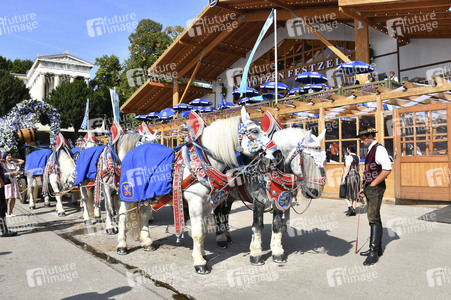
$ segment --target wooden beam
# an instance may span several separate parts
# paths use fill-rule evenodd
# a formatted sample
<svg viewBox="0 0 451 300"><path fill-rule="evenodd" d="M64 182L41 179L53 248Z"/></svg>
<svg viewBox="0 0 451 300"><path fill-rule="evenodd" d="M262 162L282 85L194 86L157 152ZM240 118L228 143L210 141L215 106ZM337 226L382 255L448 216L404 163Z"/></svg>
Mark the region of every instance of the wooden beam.
<svg viewBox="0 0 451 300"><path fill-rule="evenodd" d="M307 17L317 17L323 15L330 15L335 14L336 18L339 19L343 18L347 18L347 16L340 12L337 7L320 7L322 8L306 9L298 9L292 10L295 14L301 18ZM244 19L241 21L246 22L263 22L267 19L269 14L267 10L262 10L256 12L246 13ZM294 17L289 10L281 10L277 12L277 21L286 21L294 18Z"/></svg>
<svg viewBox="0 0 451 300"><path fill-rule="evenodd" d="M367 0L338 0L338 5L341 6L353 6L364 5L368 5L369 1ZM379 4L394 3L399 2L403 2L406 0L372 0L371 3L372 4L376 5ZM413 1L408 1L411 2Z"/></svg>
<svg viewBox="0 0 451 300"><path fill-rule="evenodd" d="M366 18L351 10L351 9L340 7L339 10L341 13L347 16L366 24L383 33L387 35L389 35L387 29L380 25L374 22L373 22ZM396 38L400 43L400 45L405 45L411 42L407 39L403 37L396 36L393 38Z"/></svg>
<svg viewBox="0 0 451 300"><path fill-rule="evenodd" d="M200 65L201 65L201 61L202 55L198 62L191 76L190 80L189 80L182 96L179 102L179 103L183 103L182 102L186 95L191 85L198 70Z"/></svg>
<svg viewBox="0 0 451 300"><path fill-rule="evenodd" d="M235 52L222 49L215 48L213 51L214 52L220 53L226 55L230 55L238 57L246 58L246 54L241 53L237 53ZM203 46L203 45L191 42L180 40L179 43L183 45L189 46L201 49L205 49L206 46Z"/></svg>
<svg viewBox="0 0 451 300"><path fill-rule="evenodd" d="M183 68L183 69L178 72L177 78L180 78L184 76L190 69L194 67L199 60L202 55L204 55L204 57L212 51L217 45L231 34L235 30L229 30L231 31L225 30L227 31L223 31L210 42L201 53L200 53L194 58L193 58L191 62L187 64ZM237 20L236 22L238 23L237 28L242 21L243 20Z"/></svg>
<svg viewBox="0 0 451 300"><path fill-rule="evenodd" d="M293 6L285 4L278 0L265 0L265 1L273 4L282 8L289 10L293 10L294 8Z"/></svg>
<svg viewBox="0 0 451 300"><path fill-rule="evenodd" d="M177 105L179 102L179 85L178 80L174 80L173 83L173 106Z"/></svg>

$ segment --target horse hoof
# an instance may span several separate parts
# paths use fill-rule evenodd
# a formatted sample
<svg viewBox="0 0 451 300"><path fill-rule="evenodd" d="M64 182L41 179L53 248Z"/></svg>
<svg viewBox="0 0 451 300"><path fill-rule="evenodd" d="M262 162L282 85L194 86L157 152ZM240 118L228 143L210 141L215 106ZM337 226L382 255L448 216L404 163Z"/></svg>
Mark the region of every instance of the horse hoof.
<svg viewBox="0 0 451 300"><path fill-rule="evenodd" d="M148 252L152 252L156 250L155 247L154 247L151 245L143 247L144 251Z"/></svg>
<svg viewBox="0 0 451 300"><path fill-rule="evenodd" d="M32 210L36 209L36 207L34 206L30 206L29 209Z"/></svg>
<svg viewBox="0 0 451 300"><path fill-rule="evenodd" d="M62 213L58 213L58 217L62 217L66 216L65 212L60 212Z"/></svg>
<svg viewBox="0 0 451 300"><path fill-rule="evenodd" d="M154 223L154 219L152 218L153 219L149 219L148 223L149 225Z"/></svg>
<svg viewBox="0 0 451 300"><path fill-rule="evenodd" d="M225 241L218 241L217 243L217 247L219 248L223 248L223 249L227 248L228 243Z"/></svg>
<svg viewBox="0 0 451 300"><path fill-rule="evenodd" d="M44 203L44 207L50 207L50 203Z"/></svg>
<svg viewBox="0 0 451 300"><path fill-rule="evenodd" d="M118 229L116 228L114 228L112 229L114 234L117 234L118 233Z"/></svg>
<svg viewBox="0 0 451 300"><path fill-rule="evenodd" d="M127 253L127 248L125 247L118 247L117 250L117 254L122 255L126 255Z"/></svg>
<svg viewBox="0 0 451 300"><path fill-rule="evenodd" d="M281 264L282 263L286 263L287 261L285 257L283 256L285 255L278 255L280 256L273 255L272 257L274 262L277 263Z"/></svg>
<svg viewBox="0 0 451 300"><path fill-rule="evenodd" d="M85 226L89 226L93 225L93 222L90 220L85 220L84 223Z"/></svg>
<svg viewBox="0 0 451 300"><path fill-rule="evenodd" d="M195 270L197 274L204 275L209 274L210 272L210 271L207 266L208 265L202 265L198 266L195 266Z"/></svg>
<svg viewBox="0 0 451 300"><path fill-rule="evenodd" d="M260 266L265 264L265 262L263 260L262 256L256 256L258 257L250 256L250 261L252 265L256 266Z"/></svg>
<svg viewBox="0 0 451 300"><path fill-rule="evenodd" d="M110 229L106 229L106 233L109 235L114 235L115 233L114 234L114 229L112 228L108 228Z"/></svg>

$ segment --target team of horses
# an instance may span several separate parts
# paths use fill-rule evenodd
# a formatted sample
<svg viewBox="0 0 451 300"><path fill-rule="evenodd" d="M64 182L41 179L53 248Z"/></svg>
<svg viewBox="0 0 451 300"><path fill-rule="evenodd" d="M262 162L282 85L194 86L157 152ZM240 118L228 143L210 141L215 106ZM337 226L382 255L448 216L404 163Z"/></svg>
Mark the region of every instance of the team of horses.
<svg viewBox="0 0 451 300"><path fill-rule="evenodd" d="M276 263L285 263L286 259L282 245L282 232L289 218L290 206L300 191L305 198L319 198L325 185L325 152L321 150L320 144L325 132L316 137L309 131L296 128L282 129L268 112L263 119L267 124L260 126L250 119L244 107L240 116L215 121L207 127L201 118L193 112L188 123L188 143L174 149L164 149L163 145L155 144L157 136L147 128L139 133L124 133L117 122L108 146L97 146L93 139L87 138L78 153L74 157L63 136L59 135L56 146L47 161L43 173L43 189L46 193L44 205L49 205L48 195L54 196L57 201L56 209L58 216L63 217L65 213L62 203L62 196L73 188L75 183L81 189L84 224L90 226L99 215L100 200L104 199L106 214L106 234L118 234L117 253L127 254L127 235L138 235L145 251L153 250L149 221L152 217L153 205L169 203L173 205L176 232L183 232L185 215L189 215L193 245L193 264L197 274L209 274L204 247L207 230L205 221L214 213L217 221L217 245L225 248L232 238L228 223L228 217L234 200L250 201L253 212L252 235L250 249L250 262L254 265L263 265L262 248L263 213L268 210L273 212L271 247L273 259ZM167 166L172 172L172 189L148 198L134 198L130 201L122 201L124 171L120 172L122 167L142 156L144 150L154 154L159 149L174 153L175 161ZM35 208L38 181L33 173L27 173L30 208ZM91 160L94 177L82 177L79 164ZM156 170L155 162L146 159L137 165L146 170ZM138 219L138 227L126 226L132 215ZM85 157L97 152L98 158ZM183 204L187 205L187 210L183 210Z"/></svg>

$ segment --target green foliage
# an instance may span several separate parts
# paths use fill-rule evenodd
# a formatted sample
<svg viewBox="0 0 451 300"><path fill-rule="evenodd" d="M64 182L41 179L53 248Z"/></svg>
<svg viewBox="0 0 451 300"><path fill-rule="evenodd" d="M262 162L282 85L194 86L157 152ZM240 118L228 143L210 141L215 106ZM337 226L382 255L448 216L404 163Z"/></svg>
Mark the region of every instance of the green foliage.
<svg viewBox="0 0 451 300"><path fill-rule="evenodd" d="M95 79L99 88L108 88L106 89L117 87L119 84L120 78L120 74L122 70L122 67L119 59L116 55L112 54L111 56L105 55L99 58L96 58L95 63L99 68L95 75Z"/></svg>
<svg viewBox="0 0 451 300"><path fill-rule="evenodd" d="M172 42L183 32L184 28L181 26L178 25L173 27L171 26L169 26L165 28L164 32L171 38Z"/></svg>
<svg viewBox="0 0 451 300"><path fill-rule="evenodd" d="M76 133L79 130L84 117L87 99L90 98L90 118L93 118L92 113L93 109L92 108L99 107L99 100L93 89L87 86L84 80L77 79L72 82L63 82L55 89L51 92L45 100L47 102L57 109L61 116L61 127L63 128L74 127Z"/></svg>
<svg viewBox="0 0 451 300"><path fill-rule="evenodd" d="M11 73L15 73L24 74L30 69L34 62L28 59L24 60L16 59L13 61L4 57L0 56L0 69L5 70Z"/></svg>
<svg viewBox="0 0 451 300"><path fill-rule="evenodd" d="M30 98L29 91L22 80L19 79L10 74L9 72L4 70L0 70L0 117L2 117L8 113L16 104L22 101Z"/></svg>

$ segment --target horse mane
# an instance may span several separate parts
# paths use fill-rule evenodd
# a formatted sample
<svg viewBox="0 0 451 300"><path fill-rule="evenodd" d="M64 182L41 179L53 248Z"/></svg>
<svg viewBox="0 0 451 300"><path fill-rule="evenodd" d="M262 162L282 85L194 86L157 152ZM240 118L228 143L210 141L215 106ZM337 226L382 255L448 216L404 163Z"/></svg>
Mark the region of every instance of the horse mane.
<svg viewBox="0 0 451 300"><path fill-rule="evenodd" d="M207 127L205 128L201 137L201 144L205 147L214 155L225 163L230 167L239 167L236 155L236 148L239 142L238 135L238 128L240 121L240 117L234 117L232 118L217 120Z"/></svg>
<svg viewBox="0 0 451 300"><path fill-rule="evenodd" d="M71 156L67 151L68 150L60 149L58 153L58 162L61 173L61 182L65 182L71 173L75 171L76 166L75 162Z"/></svg>
<svg viewBox="0 0 451 300"><path fill-rule="evenodd" d="M125 134L120 136L117 143L117 154L121 162L124 158L127 152L136 147L137 142L141 140L142 136L136 133L133 133L129 134Z"/></svg>

